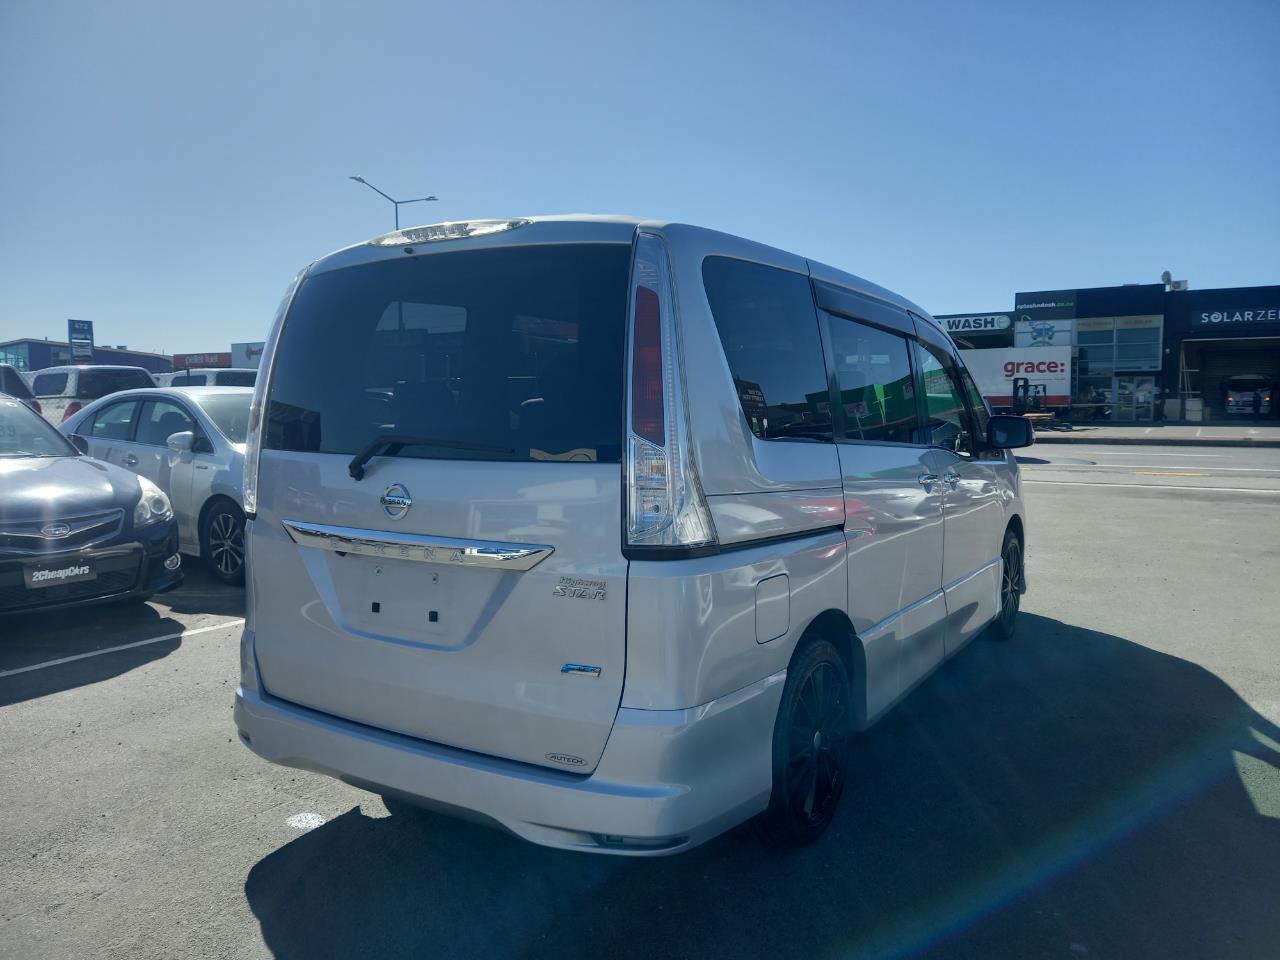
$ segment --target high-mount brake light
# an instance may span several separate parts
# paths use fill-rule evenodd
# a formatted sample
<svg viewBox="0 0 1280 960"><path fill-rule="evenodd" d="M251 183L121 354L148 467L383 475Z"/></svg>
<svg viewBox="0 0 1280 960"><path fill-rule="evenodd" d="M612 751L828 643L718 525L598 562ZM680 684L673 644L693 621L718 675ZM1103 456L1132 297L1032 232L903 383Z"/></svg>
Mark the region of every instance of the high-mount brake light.
<svg viewBox="0 0 1280 960"><path fill-rule="evenodd" d="M684 396L683 373L676 322L676 305L667 251L660 236L640 232L635 247L629 323L629 394L627 462L627 545L635 548L686 549L713 546L716 542L713 524L690 454Z"/></svg>
<svg viewBox="0 0 1280 960"><path fill-rule="evenodd" d="M485 236L515 229L532 223L530 219L516 218L447 222L402 229L376 237L368 241L369 246L405 246L438 241L465 239Z"/></svg>

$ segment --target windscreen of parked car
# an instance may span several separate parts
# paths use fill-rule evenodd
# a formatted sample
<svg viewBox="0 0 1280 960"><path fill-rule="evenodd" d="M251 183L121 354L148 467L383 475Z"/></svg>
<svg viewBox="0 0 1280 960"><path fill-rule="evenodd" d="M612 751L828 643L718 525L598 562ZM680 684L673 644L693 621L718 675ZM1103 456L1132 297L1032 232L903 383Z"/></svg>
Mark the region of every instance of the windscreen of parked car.
<svg viewBox="0 0 1280 960"><path fill-rule="evenodd" d="M14 400L4 399L0 401L0 458L49 457L73 456L76 452L62 436L42 418L25 405Z"/></svg>
<svg viewBox="0 0 1280 960"><path fill-rule="evenodd" d="M223 371L214 375L215 386L254 386L256 382L256 372L250 371Z"/></svg>
<svg viewBox="0 0 1280 960"><path fill-rule="evenodd" d="M1254 376L1245 376L1243 377L1233 377L1228 380L1228 390L1232 392L1250 392L1265 389L1269 386L1269 381L1262 377Z"/></svg>
<svg viewBox="0 0 1280 960"><path fill-rule="evenodd" d="M436 459L620 461L623 432L623 361L630 246L625 244L568 244L502 248L404 257L322 273L304 281L291 306L277 350L269 393L264 448L355 455L380 436L409 436L421 441L399 447L402 456Z"/></svg>
<svg viewBox="0 0 1280 960"><path fill-rule="evenodd" d="M223 435L232 443L241 444L246 441L251 393L238 394L212 395L195 397L196 402Z"/></svg>
<svg viewBox="0 0 1280 960"><path fill-rule="evenodd" d="M26 382L17 370L9 366L1 366L0 371L0 393L7 394L22 399L31 399L32 393Z"/></svg>
<svg viewBox="0 0 1280 960"><path fill-rule="evenodd" d="M142 370L98 370L89 369L80 371L76 395L78 399L85 400L95 399L123 390L154 387L154 382L149 374Z"/></svg>

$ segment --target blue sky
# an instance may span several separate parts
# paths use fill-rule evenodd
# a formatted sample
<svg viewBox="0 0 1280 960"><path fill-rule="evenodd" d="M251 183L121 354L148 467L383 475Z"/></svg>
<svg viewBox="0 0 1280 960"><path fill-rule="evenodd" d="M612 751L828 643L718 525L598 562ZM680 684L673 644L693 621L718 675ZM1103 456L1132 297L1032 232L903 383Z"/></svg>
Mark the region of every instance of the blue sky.
<svg viewBox="0 0 1280 960"><path fill-rule="evenodd" d="M95 320L98 342L172 351L226 350L231 341L261 339L282 290L299 267L330 250L390 229L391 206L346 177L358 173L396 196L438 194L440 203L406 208L408 222L575 211L630 213L715 226L831 263L898 290L936 313L1010 308L1013 291L1156 281L1164 268L1200 287L1280 283L1280 3L612 3L77 3L9 0L0 11L0 337L64 336L67 316Z"/></svg>

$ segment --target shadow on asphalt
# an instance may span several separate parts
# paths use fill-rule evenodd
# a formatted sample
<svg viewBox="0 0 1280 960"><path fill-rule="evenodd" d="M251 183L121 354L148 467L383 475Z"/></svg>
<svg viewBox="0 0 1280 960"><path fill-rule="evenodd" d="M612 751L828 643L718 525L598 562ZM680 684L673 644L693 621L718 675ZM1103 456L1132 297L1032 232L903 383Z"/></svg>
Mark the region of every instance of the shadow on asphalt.
<svg viewBox="0 0 1280 960"><path fill-rule="evenodd" d="M69 657L77 657L153 638L181 633L187 625L170 614L244 615L244 589L224 586L203 570L188 568L183 585L172 593L155 596L150 603L136 601L36 612L0 618L0 674ZM170 654L181 645L180 637L165 640L0 677L0 707L112 678Z"/></svg>
<svg viewBox="0 0 1280 960"><path fill-rule="evenodd" d="M187 615L203 615L223 617L241 617L245 616L246 598L243 586L229 586L216 579L207 569L201 560L187 556L183 556L184 582L179 590L154 598L155 603L175 613Z"/></svg>
<svg viewBox="0 0 1280 960"><path fill-rule="evenodd" d="M831 832L807 850L773 857L743 827L683 856L658 860L624 860L540 849L482 827L419 811L376 819L354 809L271 853L251 869L245 894L274 956L681 957L1248 957L1271 955L1280 939L1280 795L1280 732L1215 676L1198 666L1107 634L1024 613L1015 642L979 641L941 669L861 740L854 757L857 773ZM1272 783L1260 811L1244 785Z"/></svg>

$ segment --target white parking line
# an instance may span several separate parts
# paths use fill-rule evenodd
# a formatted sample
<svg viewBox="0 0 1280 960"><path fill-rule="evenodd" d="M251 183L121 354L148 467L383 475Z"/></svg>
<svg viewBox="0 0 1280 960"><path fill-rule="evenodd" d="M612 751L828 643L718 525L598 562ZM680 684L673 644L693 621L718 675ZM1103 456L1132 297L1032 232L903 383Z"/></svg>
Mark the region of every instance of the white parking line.
<svg viewBox="0 0 1280 960"><path fill-rule="evenodd" d="M1219 455L1172 453L1153 453L1143 452L1142 456L1180 457L1195 458L1214 458L1218 459L1225 458L1227 455ZM1078 453L1086 454L1090 456L1133 456L1134 452L1130 450L1115 451L1101 450L1082 450Z"/></svg>
<svg viewBox="0 0 1280 960"><path fill-rule="evenodd" d="M203 627L88 652L0 672L0 678L16 675L56 666L80 660L170 640L193 636L222 629L232 628L243 625L245 619L241 618Z"/></svg>
<svg viewBox="0 0 1280 960"><path fill-rule="evenodd" d="M1110 462L1090 465L1082 464L1056 463L1051 462L1047 464L1031 464L1025 466L1037 470L1055 469L1062 470L1070 470L1074 472L1094 470L1098 466L1109 468L1133 468L1137 469L1157 467L1161 469L1177 469L1177 465L1151 464L1131 464ZM1192 468L1202 470L1218 471L1280 473L1280 468L1250 467L1230 467L1210 465L1189 465L1188 469Z"/></svg>
<svg viewBox="0 0 1280 960"><path fill-rule="evenodd" d="M1237 488L1200 485L1124 483L1103 483L1091 481L1074 481L1024 478L1021 481L1026 484L1048 484L1071 485L1126 489L1131 488L1168 490L1186 490L1220 492L1232 492L1269 495L1280 495L1280 489Z"/></svg>

